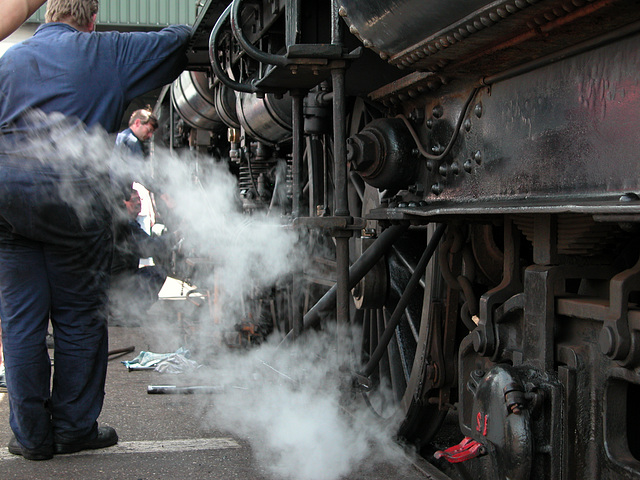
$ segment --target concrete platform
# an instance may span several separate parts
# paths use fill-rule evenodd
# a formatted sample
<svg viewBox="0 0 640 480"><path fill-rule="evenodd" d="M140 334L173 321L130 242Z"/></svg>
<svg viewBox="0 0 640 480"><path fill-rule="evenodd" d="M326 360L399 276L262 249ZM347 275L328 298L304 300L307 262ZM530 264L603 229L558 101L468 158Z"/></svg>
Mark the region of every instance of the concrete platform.
<svg viewBox="0 0 640 480"><path fill-rule="evenodd" d="M9 454L5 447L11 435L8 423L9 407L6 393L0 393L0 480L47 480L90 479L94 480L233 479L250 479L261 480L293 478L297 480L410 480L443 478L431 465L396 452L390 458L381 458L374 453L367 455L367 445L350 445L364 450L365 455L354 464L343 465L342 452L335 450L318 456L319 450L328 447L321 437L326 434L321 425L316 427L317 441L312 434L303 438L309 447L308 453L301 453L296 437L299 429L311 427L308 423L318 420L318 414L310 405L303 417L278 433L268 432L271 419L257 418L264 413L260 402L242 405L242 396L234 415L246 419L248 428L227 428L233 421L216 417L214 413L223 396L212 394L172 395L151 395L146 392L149 385L189 384L194 381L183 375L162 374L154 371L128 371L120 360L131 360L139 351L172 352L181 339L176 326L171 324L171 310L161 304L158 308L168 314L164 321L142 327L110 326L110 351L134 346L134 351L123 356L112 356L108 371L105 403L99 423L115 427L121 440L118 445L107 449L56 456L50 461L34 462ZM270 437L282 439L281 449L262 450L260 443L265 426ZM274 419L274 430L283 428ZM363 440L365 444L369 441L364 435Z"/></svg>

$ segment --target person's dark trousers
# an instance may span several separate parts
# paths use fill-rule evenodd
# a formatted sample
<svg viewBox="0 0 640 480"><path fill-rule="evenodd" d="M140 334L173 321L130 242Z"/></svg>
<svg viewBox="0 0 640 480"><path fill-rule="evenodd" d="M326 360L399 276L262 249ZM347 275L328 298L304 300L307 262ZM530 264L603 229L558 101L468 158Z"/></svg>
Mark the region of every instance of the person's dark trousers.
<svg viewBox="0 0 640 480"><path fill-rule="evenodd" d="M91 439L97 435L97 422L103 403L108 351L106 308L110 264L112 255L112 237L110 213L104 197L96 188L96 181L80 180L67 181L34 172L18 172L0 168L0 321L2 326L6 376L10 410L10 425L19 443L28 450L45 448L58 441ZM53 386L50 388L50 361L46 345L46 336L49 319L53 327L55 345ZM70 191L60 192L60 185L71 187Z"/></svg>
<svg viewBox="0 0 640 480"><path fill-rule="evenodd" d="M144 308L149 309L158 298L158 295L166 279L167 275L165 271L162 267L156 265L139 268L136 273L138 287L137 288L144 302Z"/></svg>

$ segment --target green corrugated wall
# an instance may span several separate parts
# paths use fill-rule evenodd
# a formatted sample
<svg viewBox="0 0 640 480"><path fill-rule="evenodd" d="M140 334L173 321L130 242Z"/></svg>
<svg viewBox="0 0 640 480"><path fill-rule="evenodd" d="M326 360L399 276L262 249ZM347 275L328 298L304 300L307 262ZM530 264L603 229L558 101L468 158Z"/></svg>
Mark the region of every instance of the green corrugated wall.
<svg viewBox="0 0 640 480"><path fill-rule="evenodd" d="M172 24L193 24L196 16L196 5L200 2L197 0L101 0L98 15L98 24L102 25L125 26L138 26L145 27L164 26ZM44 23L46 4L32 16L29 21L39 23Z"/></svg>

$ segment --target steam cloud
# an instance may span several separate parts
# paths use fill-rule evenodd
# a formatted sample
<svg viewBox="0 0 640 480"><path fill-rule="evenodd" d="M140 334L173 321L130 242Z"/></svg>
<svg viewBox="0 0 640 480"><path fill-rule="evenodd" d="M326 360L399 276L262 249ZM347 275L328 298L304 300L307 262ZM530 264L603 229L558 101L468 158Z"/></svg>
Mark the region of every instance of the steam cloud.
<svg viewBox="0 0 640 480"><path fill-rule="evenodd" d="M206 413L208 419L217 426L223 427L248 440L251 444L258 460L273 474L274 478L305 480L336 480L367 464L372 468L379 462L394 463L399 470L405 456L399 446L392 441L390 430L376 420L363 404L348 394L349 371L355 352L337 346L351 343L353 332L332 328L327 331L310 333L289 348L279 348L272 342L242 355L221 356L216 360L217 373L207 381L222 382L226 388L225 393L213 397L214 408Z"/></svg>
<svg viewBox="0 0 640 480"><path fill-rule="evenodd" d="M338 330L335 325L320 332L309 332L299 341L278 347L280 339L275 332L261 347L245 351L217 350L211 369L205 369L196 381L201 385L224 385L224 393L216 395L202 414L213 425L224 428L249 441L259 462L278 479L314 480L337 480L365 463L387 462L396 464L398 469L407 462L405 454L392 438L393 425L378 422L362 401L347 394L358 354L354 349L360 343L359 332L347 328ZM257 213L248 218L239 209L237 181L222 164L212 165L207 181L194 188L188 187L189 177L183 166L191 163L181 158L183 175L176 175L181 169L178 165L164 170L173 172L169 182L177 204L188 208L179 211L183 220L194 227L193 232L201 246L207 246L218 279L222 279L225 295L222 302L223 322L228 326L240 320L244 314L241 296L256 288L268 286L285 276L299 271L309 255L293 230L284 228L275 217Z"/></svg>
<svg viewBox="0 0 640 480"><path fill-rule="evenodd" d="M204 417L213 425L224 428L250 442L258 460L275 478L303 480L338 480L364 463L381 461L395 463L400 467L407 462L405 454L392 438L393 425L377 423L363 403L345 393L358 355L353 346L360 345L357 331L338 331L336 327L306 334L302 340L286 347L278 347L279 338L275 335L259 347L239 352L218 347L210 361L212 365L198 371L198 383L205 385L224 385L224 392L213 398L214 407L202 405ZM223 325L211 325L208 314L201 317L202 345L211 345L214 331L231 327L243 318L246 298L253 289L267 287L282 278L300 270L308 256L295 232L281 224L277 217L257 213L247 218L241 211L236 180L223 163L208 162L206 175L196 179L194 173L203 160L188 152L179 154L179 158L156 148L154 155L154 169L164 180L162 188L176 203L171 215L178 220L190 244L198 246L196 254L210 259L215 278L205 273L199 277L201 282L219 286ZM139 175L142 167L121 153L113 153L113 139L98 131L76 135L77 128L64 120L35 139L29 148L34 157L44 159L43 165L63 173L85 171L93 175ZM61 181L61 195L77 207L80 216L91 215L82 199L74 196L73 183ZM107 197L113 195L113 186L106 182L102 193Z"/></svg>

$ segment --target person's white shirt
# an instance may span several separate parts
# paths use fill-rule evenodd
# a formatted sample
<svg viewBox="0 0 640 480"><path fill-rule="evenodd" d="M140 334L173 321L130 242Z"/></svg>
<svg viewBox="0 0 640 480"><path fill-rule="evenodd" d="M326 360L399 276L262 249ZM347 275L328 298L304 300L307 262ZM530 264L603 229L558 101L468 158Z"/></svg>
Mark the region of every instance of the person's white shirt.
<svg viewBox="0 0 640 480"><path fill-rule="evenodd" d="M150 193L145 186L135 181L131 187L138 192L141 202L141 210L136 220L147 234L151 236L151 230L155 222L155 214ZM139 266L153 266L154 262L152 257L140 259Z"/></svg>

